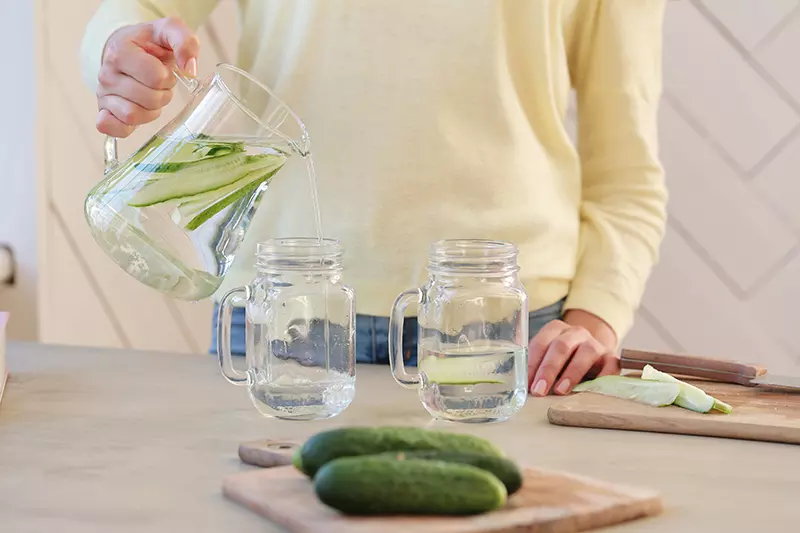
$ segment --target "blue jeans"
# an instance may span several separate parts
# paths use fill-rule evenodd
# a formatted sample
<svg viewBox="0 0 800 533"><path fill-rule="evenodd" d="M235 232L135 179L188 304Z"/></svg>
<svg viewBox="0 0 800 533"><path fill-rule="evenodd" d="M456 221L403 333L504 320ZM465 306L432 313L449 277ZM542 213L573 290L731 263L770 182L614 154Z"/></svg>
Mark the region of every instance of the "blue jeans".
<svg viewBox="0 0 800 533"><path fill-rule="evenodd" d="M389 323L388 317L377 317L359 314L356 318L356 359L358 363L381 364L389 365L388 343ZM548 306L534 311L529 314L529 336L533 337L545 324L553 320L561 318L564 301L562 300ZM235 355L244 355L246 343L245 336L245 308L234 308L231 321L231 352ZM409 317L404 320L403 343L403 348L406 364L414 366L417 361L417 338L418 334L417 319ZM217 328L217 308L215 307L212 324L212 344L209 353L216 354Z"/></svg>

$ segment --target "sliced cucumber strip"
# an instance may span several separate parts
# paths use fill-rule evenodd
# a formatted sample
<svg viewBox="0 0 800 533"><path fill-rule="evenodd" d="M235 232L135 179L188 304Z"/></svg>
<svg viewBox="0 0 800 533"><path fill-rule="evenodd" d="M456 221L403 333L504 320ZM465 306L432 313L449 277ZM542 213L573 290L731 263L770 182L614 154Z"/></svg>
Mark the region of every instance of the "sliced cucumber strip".
<svg viewBox="0 0 800 533"><path fill-rule="evenodd" d="M217 157L205 158L192 162L160 163L154 165L183 165L180 169L174 170L158 179L148 181L134 196L128 203L131 207L146 207L174 199L183 198L219 189L240 179L251 172L274 165L278 161L283 162L283 157L271 154L247 155L243 153L235 153ZM145 164L140 167L146 167L151 164Z"/></svg>
<svg viewBox="0 0 800 533"><path fill-rule="evenodd" d="M499 384L504 382L496 377L496 371L500 365L508 360L508 356L479 355L477 356L453 357L437 357L433 356L425 357L419 362L419 370L428 382L443 385L456 385Z"/></svg>
<svg viewBox="0 0 800 533"><path fill-rule="evenodd" d="M201 212L215 204L228 195L241 189L249 185L255 181L263 181L271 179L283 165L277 165L258 169L247 174L238 180L230 184L215 190L205 192L183 199L178 203L173 220L177 223L185 226L186 222Z"/></svg>
<svg viewBox="0 0 800 533"><path fill-rule="evenodd" d="M644 368L642 372L642 379L661 382L668 382L680 384L681 390L675 401L675 404L686 409L701 413L707 413L713 409L718 410L726 414L732 412L732 407L729 405L716 399L701 389L695 386L679 380L669 374L660 371L648 364Z"/></svg>
<svg viewBox="0 0 800 533"><path fill-rule="evenodd" d="M198 228L203 224L225 208L242 198L254 193L262 184L269 181L280 168L269 171L263 175L261 170L247 175L253 177L245 178L234 183L239 186L230 189L227 195L222 197L217 196L218 200L208 205L208 204L188 221L184 227L188 230L192 231ZM184 211L187 215L199 206L199 204L183 205ZM182 206L178 206L179 214Z"/></svg>
<svg viewBox="0 0 800 533"><path fill-rule="evenodd" d="M671 405L679 395L681 388L681 384L657 381L650 381L618 375L610 375L597 378L593 380L581 383L573 388L573 392L591 392L633 401L652 406L664 406Z"/></svg>
<svg viewBox="0 0 800 533"><path fill-rule="evenodd" d="M174 143L173 147L178 147L176 151L168 153L168 159L155 162L148 162L146 157L144 161L137 161L133 167L137 170L156 174L176 172L211 159L219 158L226 155L239 154L244 155L245 147L243 143L217 143L209 141L200 144L186 143ZM161 157L166 156L162 152Z"/></svg>

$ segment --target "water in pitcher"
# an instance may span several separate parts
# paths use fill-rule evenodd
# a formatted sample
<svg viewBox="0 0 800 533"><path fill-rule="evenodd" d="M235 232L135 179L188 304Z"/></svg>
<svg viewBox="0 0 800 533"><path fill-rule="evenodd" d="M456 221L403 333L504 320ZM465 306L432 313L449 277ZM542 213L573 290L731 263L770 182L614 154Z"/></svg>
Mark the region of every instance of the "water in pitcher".
<svg viewBox="0 0 800 533"><path fill-rule="evenodd" d="M291 156L298 155L306 159L318 239L322 235L313 164L310 153L300 153L295 146L255 139L196 136L179 130L168 137L154 136L129 159L118 167L89 194L85 207L85 213L94 237L118 265L139 281L173 298L194 301L206 298L217 290L254 215L262 193Z"/></svg>
<svg viewBox="0 0 800 533"><path fill-rule="evenodd" d="M488 422L506 420L519 410L525 402L527 395L527 347L500 340L483 340L453 344L445 344L433 339L425 339L419 345L419 368L421 383L419 394L424 407L436 418L465 422Z"/></svg>

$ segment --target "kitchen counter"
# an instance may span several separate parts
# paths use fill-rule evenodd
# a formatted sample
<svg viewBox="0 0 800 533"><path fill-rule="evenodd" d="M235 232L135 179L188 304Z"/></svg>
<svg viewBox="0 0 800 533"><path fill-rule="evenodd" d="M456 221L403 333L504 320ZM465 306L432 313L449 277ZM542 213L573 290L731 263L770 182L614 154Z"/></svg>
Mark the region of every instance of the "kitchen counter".
<svg viewBox="0 0 800 533"><path fill-rule="evenodd" d="M252 467L241 464L237 456L238 442L261 438L302 438L329 427L359 424L406 424L466 431L493 439L521 462L569 471L610 481L656 488L664 495L665 512L660 516L603 530L618 532L800 532L800 446L695 437L559 427L546 423L546 408L553 399L530 399L520 414L506 423L472 426L432 422L413 392L395 384L387 367L358 366L357 395L353 405L339 417L323 422L286 422L267 419L257 413L243 388L226 383L212 357L11 343L8 348L10 379L0 410L0 531L11 533L44 532L74 533L171 532L197 533L223 531L271 533L283 531L264 519L221 497L220 488L223 476Z"/></svg>

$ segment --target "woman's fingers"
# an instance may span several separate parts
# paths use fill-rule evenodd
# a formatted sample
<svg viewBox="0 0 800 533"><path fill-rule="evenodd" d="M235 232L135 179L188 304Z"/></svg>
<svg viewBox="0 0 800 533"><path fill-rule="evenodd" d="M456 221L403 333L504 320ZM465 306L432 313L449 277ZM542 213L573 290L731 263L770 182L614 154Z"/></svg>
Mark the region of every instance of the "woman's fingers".
<svg viewBox="0 0 800 533"><path fill-rule="evenodd" d="M115 118L124 124L130 126L136 126L151 122L160 116L160 110L149 110L118 95L106 95L99 98L99 110L109 110Z"/></svg>
<svg viewBox="0 0 800 533"><path fill-rule="evenodd" d="M553 320L545 325L531 340L529 344L528 363L528 387L533 393L534 385L534 379L550 345L563 331L570 327L560 320Z"/></svg>
<svg viewBox="0 0 800 533"><path fill-rule="evenodd" d="M96 127L99 132L108 135L118 138L126 138L134 131L134 127L125 124L118 120L108 109L101 109L97 116Z"/></svg>
<svg viewBox="0 0 800 533"><path fill-rule="evenodd" d="M551 341L533 380L534 385L530 392L537 396L543 396L547 395L562 370L581 344L593 338L585 328L569 327L561 332L556 338Z"/></svg>
<svg viewBox="0 0 800 533"><path fill-rule="evenodd" d="M554 389L554 393L562 395L569 393L576 384L578 384L597 362L602 359L607 349L598 341L590 336L577 347L574 354L561 375L557 384Z"/></svg>
<svg viewBox="0 0 800 533"><path fill-rule="evenodd" d="M97 94L98 99L108 95L117 95L138 105L148 110L158 110L167 105L172 100L172 91L167 89L153 89L144 85L133 78L109 67L102 67L100 73Z"/></svg>
<svg viewBox="0 0 800 533"><path fill-rule="evenodd" d="M619 354L614 352L607 352L603 357L603 361L601 369L597 377L608 375L616 375L620 374L621 370L621 366Z"/></svg>
<svg viewBox="0 0 800 533"><path fill-rule="evenodd" d="M154 56L148 53L140 46L131 41L109 41L104 56L102 66L127 75L146 86L158 90L170 89L174 87L177 81L167 66Z"/></svg>

